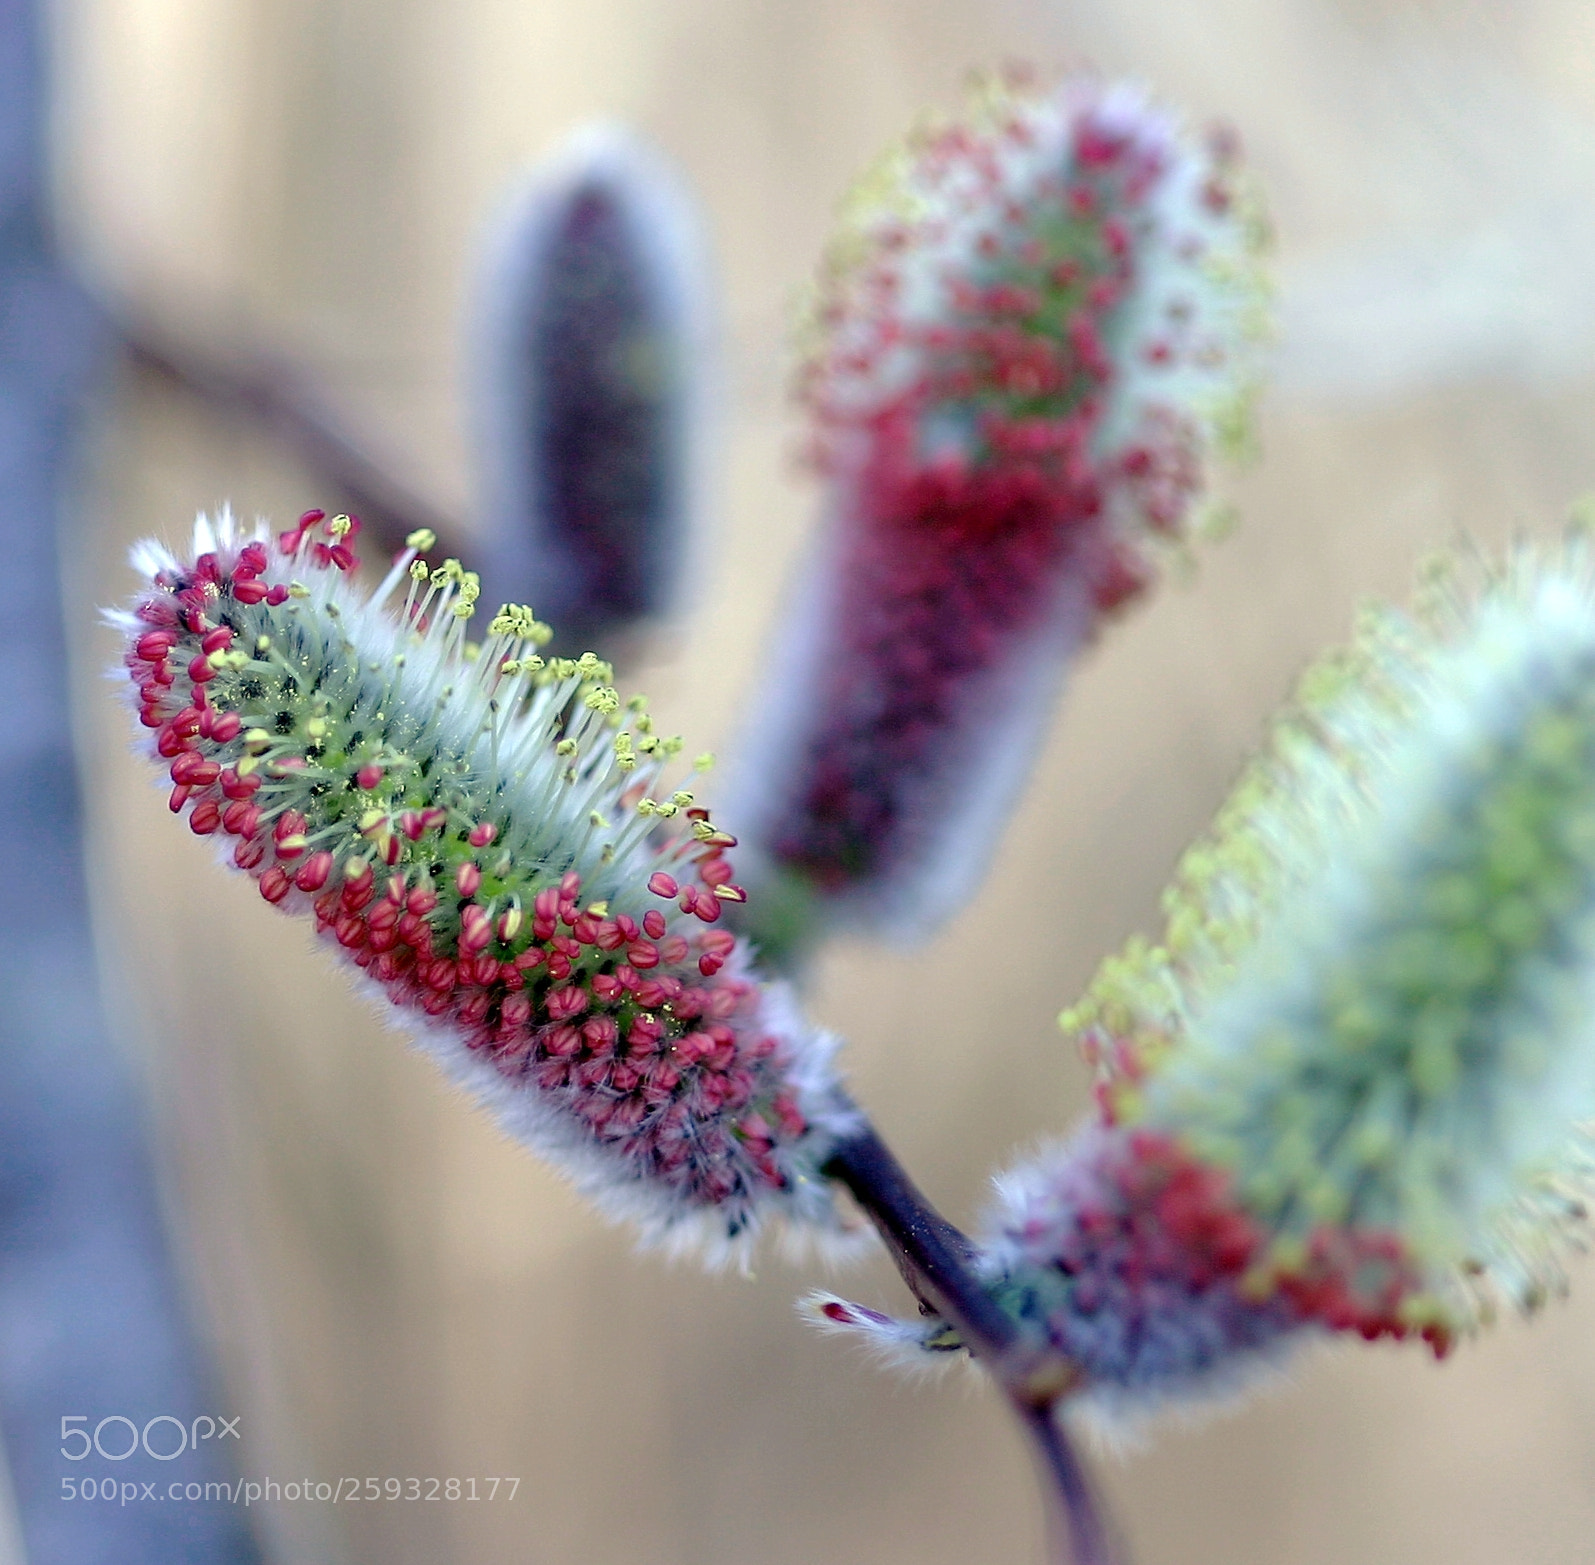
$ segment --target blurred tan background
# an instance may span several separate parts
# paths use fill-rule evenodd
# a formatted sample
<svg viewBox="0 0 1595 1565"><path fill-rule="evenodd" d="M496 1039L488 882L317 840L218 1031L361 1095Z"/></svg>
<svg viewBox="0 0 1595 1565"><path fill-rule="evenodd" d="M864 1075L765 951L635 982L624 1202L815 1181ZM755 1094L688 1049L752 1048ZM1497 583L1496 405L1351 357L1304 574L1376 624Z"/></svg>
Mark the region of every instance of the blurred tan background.
<svg viewBox="0 0 1595 1565"><path fill-rule="evenodd" d="M784 323L850 177L923 106L953 102L966 68L1014 57L1136 73L1199 119L1221 114L1239 127L1276 212L1283 333L1258 466L1237 485L1242 528L1089 656L980 897L934 947L913 956L856 946L826 956L811 1002L843 1034L855 1087L933 1198L968 1222L1014 1147L1070 1124L1084 1081L1051 1026L1102 953L1154 925L1157 891L1311 650L1344 634L1361 595L1402 593L1415 556L1446 539L1547 531L1595 472L1595 7L1567 0L473 0L61 0L57 36L62 205L77 254L102 287L211 351L254 340L303 362L393 472L444 507L471 505L462 320L473 257L507 179L579 118L622 116L676 157L704 204L722 285L721 458L692 621L633 674L674 728L725 753L784 580L814 521L815 493L791 465ZM279 1478L520 1476L515 1501L274 1506L259 1517L277 1559L308 1565L515 1562L888 1565L1039 1560L1039 1517L1024 1456L996 1403L970 1379L909 1386L799 1325L791 1300L820 1276L767 1260L754 1280L707 1278L634 1253L356 1002L307 939L171 823L99 672L114 651L93 610L126 594L125 544L221 502L284 519L325 496L268 438L156 383L128 376L105 408L68 585L104 960L124 1041L144 1059L191 1275L243 1421L242 1471ZM1595 1274L1532 1326L1508 1323L1437 1370L1418 1350L1349 1350L1303 1357L1290 1385L1192 1431L1176 1425L1102 1473L1139 1565L1570 1564L1595 1558ZM844 1279L849 1292L895 1307L899 1288L882 1265Z"/></svg>

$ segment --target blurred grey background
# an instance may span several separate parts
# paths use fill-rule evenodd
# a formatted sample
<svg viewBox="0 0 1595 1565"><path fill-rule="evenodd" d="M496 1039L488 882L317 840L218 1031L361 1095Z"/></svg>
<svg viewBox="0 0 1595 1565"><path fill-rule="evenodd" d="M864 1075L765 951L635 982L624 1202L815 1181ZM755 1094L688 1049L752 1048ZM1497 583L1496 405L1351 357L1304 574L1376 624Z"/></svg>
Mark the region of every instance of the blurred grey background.
<svg viewBox="0 0 1595 1565"><path fill-rule="evenodd" d="M925 107L954 103L967 68L1017 58L1136 74L1191 115L1235 124L1275 210L1282 333L1257 466L1234 485L1243 525L1085 659L985 889L934 947L908 956L855 943L825 956L811 1002L845 1036L855 1088L934 1199L971 1221L995 1167L1081 1110L1085 1079L1051 1025L1106 951L1155 923L1158 890L1312 650L1345 634L1360 597L1403 593L1418 555L1447 540L1547 533L1595 473L1595 9L1578 0L586 0L58 0L54 108L60 219L82 273L131 317L215 356L260 344L300 365L393 476L449 512L472 508L463 326L473 265L507 180L580 118L617 115L656 138L699 193L718 263L726 360L719 394L722 444L688 618L631 675L693 746L730 747L751 670L817 512L784 394L789 314L851 177ZM249 1476L521 1477L514 1501L272 1506L263 1542L282 1562L876 1565L1038 1560L1040 1520L1023 1454L997 1403L971 1379L908 1386L800 1326L790 1301L818 1275L769 1260L754 1279L706 1278L634 1252L394 1038L309 943L168 818L100 671L115 652L94 611L127 593L126 543L221 502L287 519L326 491L260 428L129 370L96 424L64 559L78 742L90 815L90 887L115 1031L143 1069L183 1263L248 1433L239 1462ZM1595 1275L1532 1326L1509 1321L1438 1369L1416 1349L1349 1349L1303 1357L1288 1385L1195 1429L1175 1425L1102 1471L1140 1565L1484 1565L1587 1562L1595 1535ZM871 1302L900 1302L885 1266L845 1280Z"/></svg>

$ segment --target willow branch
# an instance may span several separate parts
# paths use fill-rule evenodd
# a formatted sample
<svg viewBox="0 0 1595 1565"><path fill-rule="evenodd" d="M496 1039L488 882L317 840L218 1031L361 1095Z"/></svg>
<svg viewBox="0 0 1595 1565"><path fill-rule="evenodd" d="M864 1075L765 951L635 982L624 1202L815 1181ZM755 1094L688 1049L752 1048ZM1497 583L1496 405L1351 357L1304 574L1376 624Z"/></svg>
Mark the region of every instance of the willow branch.
<svg viewBox="0 0 1595 1565"><path fill-rule="evenodd" d="M443 553L457 553L461 529L456 518L442 514L432 504L391 477L340 424L336 417L288 366L264 355L244 354L227 360L202 358L176 343L158 338L143 327L123 321L117 324L129 357L138 369L177 386L213 407L247 415L271 430L314 472L343 496L383 553L398 553L410 532L425 528L436 533Z"/></svg>
<svg viewBox="0 0 1595 1565"><path fill-rule="evenodd" d="M1051 1556L1062 1565L1114 1565L1107 1529L1087 1476L1056 1414L1058 1400L1078 1382L1076 1367L1048 1345L1024 1333L990 1295L971 1266L976 1249L968 1238L935 1210L867 1120L861 1129L839 1143L824 1170L845 1186L876 1227L911 1291L926 1309L953 1324L971 1355L979 1359L1001 1386L1023 1428L1050 1501Z"/></svg>

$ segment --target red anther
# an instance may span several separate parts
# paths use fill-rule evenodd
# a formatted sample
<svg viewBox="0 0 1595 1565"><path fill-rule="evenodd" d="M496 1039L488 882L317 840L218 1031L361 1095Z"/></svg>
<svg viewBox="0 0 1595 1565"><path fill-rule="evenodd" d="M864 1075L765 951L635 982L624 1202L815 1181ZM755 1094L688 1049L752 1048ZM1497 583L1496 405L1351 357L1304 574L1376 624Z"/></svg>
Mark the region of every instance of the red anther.
<svg viewBox="0 0 1595 1565"><path fill-rule="evenodd" d="M557 951L547 954L547 960L549 976L556 982L567 978L572 970L572 965L569 958Z"/></svg>
<svg viewBox="0 0 1595 1565"><path fill-rule="evenodd" d="M252 773L246 777L240 777L235 769L229 768L222 772L219 780L224 796L232 800L247 800L259 787L262 781L258 773Z"/></svg>
<svg viewBox="0 0 1595 1565"><path fill-rule="evenodd" d="M722 957L728 956L736 942L736 937L727 930L705 932L700 937L700 946L706 952Z"/></svg>
<svg viewBox="0 0 1595 1565"><path fill-rule="evenodd" d="M558 889L561 899L574 899L578 896L581 885L581 876L573 870L567 872L562 878Z"/></svg>
<svg viewBox="0 0 1595 1565"><path fill-rule="evenodd" d="M494 840L497 834L497 828L491 823L484 821L476 824L471 830L468 837L469 844L474 848L480 849L490 845Z"/></svg>
<svg viewBox="0 0 1595 1565"><path fill-rule="evenodd" d="M474 862L468 861L460 865L455 877L455 884L460 897L473 897L481 884L481 870Z"/></svg>
<svg viewBox="0 0 1595 1565"><path fill-rule="evenodd" d="M287 601L289 595L287 587L282 584L276 584L269 589L266 599L268 606L277 607Z"/></svg>
<svg viewBox="0 0 1595 1565"><path fill-rule="evenodd" d="M562 897L559 904L559 917L568 927L573 926L576 920L580 916L576 901Z"/></svg>
<svg viewBox="0 0 1595 1565"><path fill-rule="evenodd" d="M383 840L381 846L381 855L385 863L390 867L399 863L404 848L398 835L389 833Z"/></svg>
<svg viewBox="0 0 1595 1565"><path fill-rule="evenodd" d="M395 924L400 938L410 945L415 946L419 944L424 930L429 932L429 926L415 914L405 912L396 917ZM373 912L373 919L377 916Z"/></svg>
<svg viewBox="0 0 1595 1565"><path fill-rule="evenodd" d="M656 940L663 938L668 928L665 918L658 910L650 910L643 918L643 929L650 938Z"/></svg>
<svg viewBox="0 0 1595 1565"><path fill-rule="evenodd" d="M356 877L351 870L346 869L344 882L340 896L341 904L347 912L360 912L370 901L374 893L374 878L366 865L366 873L362 876Z"/></svg>
<svg viewBox="0 0 1595 1565"><path fill-rule="evenodd" d="M666 964L673 965L683 962L689 954L688 940L680 936L673 936L661 942L660 949L661 960Z"/></svg>
<svg viewBox="0 0 1595 1565"><path fill-rule="evenodd" d="M291 884L287 873L275 865L260 877L259 885L261 894L267 901L273 904L280 903L288 894Z"/></svg>
<svg viewBox="0 0 1595 1565"><path fill-rule="evenodd" d="M307 858L294 877L294 882L299 889L308 893L319 891L326 883L332 871L334 860L332 853L326 850L318 850Z"/></svg>
<svg viewBox="0 0 1595 1565"><path fill-rule="evenodd" d="M234 862L240 869L251 870L259 866L265 855L265 843L258 838L250 836L241 838L234 849Z"/></svg>
<svg viewBox="0 0 1595 1565"><path fill-rule="evenodd" d="M286 811L275 820L273 828L273 836L279 843L287 838L303 834L307 826L306 818L299 811L290 809Z"/></svg>
<svg viewBox="0 0 1595 1565"><path fill-rule="evenodd" d="M604 919L597 922L594 942L600 950L611 951L618 949L625 941L625 937L617 921Z"/></svg>
<svg viewBox="0 0 1595 1565"><path fill-rule="evenodd" d="M597 1016L589 1019L581 1025L581 1032L587 1045L595 1054L612 1052L620 1036L618 1026L614 1018L606 1016Z"/></svg>
<svg viewBox="0 0 1595 1565"><path fill-rule="evenodd" d="M247 576L254 576L267 569L268 557L264 544L258 540L253 540L241 550L234 570L236 575L241 573Z"/></svg>
<svg viewBox="0 0 1595 1565"><path fill-rule="evenodd" d="M251 837L259 825L261 810L246 799L235 800L227 805L221 816L223 826L229 834L242 837Z"/></svg>
<svg viewBox="0 0 1595 1565"><path fill-rule="evenodd" d="M411 841L418 841L426 829L422 813L415 810L406 810L399 815L398 823L399 831Z"/></svg>
<svg viewBox="0 0 1595 1565"><path fill-rule="evenodd" d="M534 917L543 921L553 921L558 917L559 897L558 889L546 888L537 893L533 902Z"/></svg>
<svg viewBox="0 0 1595 1565"><path fill-rule="evenodd" d="M368 791L376 788L382 781L385 775L384 769L376 763L366 763L357 771L355 780L359 788Z"/></svg>
<svg viewBox="0 0 1595 1565"><path fill-rule="evenodd" d="M693 911L699 919L706 923L712 923L717 921L721 915L721 904L719 898L700 895Z"/></svg>
<svg viewBox="0 0 1595 1565"><path fill-rule="evenodd" d="M172 789L168 801L168 807L173 814L179 813L187 801L192 791L189 786L180 784Z"/></svg>
<svg viewBox="0 0 1595 1565"><path fill-rule="evenodd" d="M648 883L648 888L654 895L666 899L670 899L676 896L678 889L678 884L673 877L662 871L657 871L650 876Z"/></svg>
<svg viewBox="0 0 1595 1565"><path fill-rule="evenodd" d="M456 971L454 963L446 958L438 958L422 965L419 970L423 982L429 989L440 992L453 990L456 979Z"/></svg>
<svg viewBox="0 0 1595 1565"><path fill-rule="evenodd" d="M583 944L596 944L600 922L584 912L571 925L573 935L577 941Z"/></svg>
<svg viewBox="0 0 1595 1565"><path fill-rule="evenodd" d="M590 986L595 997L604 1004L614 1004L624 993L623 987L613 974L599 973L590 980Z"/></svg>
<svg viewBox="0 0 1595 1565"><path fill-rule="evenodd" d="M409 912L419 917L424 917L436 908L439 900L437 894L429 884L420 884L408 893L405 905Z"/></svg>
<svg viewBox="0 0 1595 1565"><path fill-rule="evenodd" d="M502 1003L500 1012L501 1024L505 1029L516 1029L525 1025L530 1018L532 1002L530 996L523 992L506 997Z"/></svg>
<svg viewBox="0 0 1595 1565"><path fill-rule="evenodd" d="M317 523L323 520L326 514L323 510L311 510L302 514L295 528L279 534L279 544L284 555L292 556L297 552L307 531Z"/></svg>
<svg viewBox="0 0 1595 1565"><path fill-rule="evenodd" d="M190 679L195 685L199 685L215 678L218 671L209 663L208 658L202 655L195 658L188 664L188 674Z"/></svg>
<svg viewBox="0 0 1595 1565"><path fill-rule="evenodd" d="M426 994L420 1002L422 1010L430 1016L437 1017L447 1012L453 1004L453 997L449 992L431 991Z"/></svg>
<svg viewBox="0 0 1595 1565"><path fill-rule="evenodd" d="M267 585L252 578L239 578L236 574L230 589L235 600L246 605L255 605L266 599L270 590Z"/></svg>
<svg viewBox="0 0 1595 1565"><path fill-rule="evenodd" d="M627 954L630 965L636 968L646 970L656 967L659 963L660 957L658 948L649 941L636 941L629 946Z"/></svg>
<svg viewBox="0 0 1595 1565"><path fill-rule="evenodd" d="M671 1050L682 1062L690 1064L710 1054L715 1048L714 1042L707 1034L694 1031L677 1040Z"/></svg>
<svg viewBox="0 0 1595 1565"><path fill-rule="evenodd" d="M441 828L447 824L447 811L439 807L433 806L425 809L421 812L422 816L423 827L428 830Z"/></svg>
<svg viewBox="0 0 1595 1565"><path fill-rule="evenodd" d="M158 735L156 749L160 758L172 758L188 747L186 742L168 722Z"/></svg>
<svg viewBox="0 0 1595 1565"><path fill-rule="evenodd" d="M168 771L172 781L177 784L191 784L193 770L204 763L204 758L197 752L190 751L177 755Z"/></svg>
<svg viewBox="0 0 1595 1565"><path fill-rule="evenodd" d="M406 879L405 872L400 871L391 875L387 881L384 894L387 901L396 908L403 908L406 901Z"/></svg>
<svg viewBox="0 0 1595 1565"><path fill-rule="evenodd" d="M217 743L226 744L236 738L242 727L242 720L236 712L229 712L216 717L212 724L211 738Z"/></svg>
<svg viewBox="0 0 1595 1565"><path fill-rule="evenodd" d="M357 914L350 913L340 916L333 926L334 933L339 943L348 949L356 950L364 946L368 937L368 929L364 919Z"/></svg>
<svg viewBox="0 0 1595 1565"><path fill-rule="evenodd" d="M587 990L578 985L560 984L549 991L545 1000L546 1012L553 1021L564 1021L580 1014L588 1008L590 997Z"/></svg>
<svg viewBox="0 0 1595 1565"><path fill-rule="evenodd" d="M519 971L527 971L536 966L543 961L545 953L541 948L534 945L519 953L513 960L513 966Z"/></svg>
<svg viewBox="0 0 1595 1565"><path fill-rule="evenodd" d="M578 1054L583 1046L580 1032L574 1026L564 1025L551 1029L541 1040L544 1048L548 1054L556 1057L569 1058Z"/></svg>
<svg viewBox="0 0 1595 1565"><path fill-rule="evenodd" d="M499 977L499 964L493 957L483 954L477 956L471 961L461 963L462 978L485 988L496 983Z"/></svg>
<svg viewBox="0 0 1595 1565"><path fill-rule="evenodd" d="M628 1038L634 1051L643 1052L651 1051L662 1039L665 1031L664 1024L654 1017L640 1016L634 1018L628 1029Z"/></svg>
<svg viewBox="0 0 1595 1565"><path fill-rule="evenodd" d="M195 835L209 835L215 831L220 821L220 805L213 799L205 799L196 804L189 817L189 828Z"/></svg>
<svg viewBox="0 0 1595 1565"><path fill-rule="evenodd" d="M638 923L628 915L622 914L616 916L615 922L625 941L630 941L638 938L640 932Z"/></svg>
<svg viewBox="0 0 1595 1565"><path fill-rule="evenodd" d="M164 721L163 713L158 706L146 706L140 710L139 717L140 723L147 728L155 729L161 727Z"/></svg>
<svg viewBox="0 0 1595 1565"><path fill-rule="evenodd" d="M190 706L177 713L171 720L172 731L183 739L193 738L198 733L201 710L198 706ZM195 699L202 698L202 692L195 692Z"/></svg>
<svg viewBox="0 0 1595 1565"><path fill-rule="evenodd" d="M729 883L733 876L734 872L731 863L719 854L707 858L701 863L699 871L700 879L711 888L720 885Z"/></svg>
<svg viewBox="0 0 1595 1565"><path fill-rule="evenodd" d="M473 904L463 911L459 943L462 951L473 953L483 950L492 940L492 930L491 921L485 909Z"/></svg>
<svg viewBox="0 0 1595 1565"><path fill-rule="evenodd" d="M681 890L678 904L682 912L690 914L695 911L700 895L698 888L693 886L687 886Z"/></svg>
<svg viewBox="0 0 1595 1565"><path fill-rule="evenodd" d="M485 1018L492 1002L491 996L484 991L480 991L467 998L457 1012L458 1019L464 1025L473 1026L479 1023Z"/></svg>
<svg viewBox="0 0 1595 1565"><path fill-rule="evenodd" d="M206 655L229 649L234 637L234 633L230 626L221 625L207 633L201 641L201 649Z"/></svg>
<svg viewBox="0 0 1595 1565"><path fill-rule="evenodd" d="M669 992L662 983L654 979L639 980L634 989L634 997L637 1003L651 1009L664 1005L669 1000Z"/></svg>
<svg viewBox="0 0 1595 1565"><path fill-rule="evenodd" d="M174 632L167 630L158 630L143 634L136 643L134 648L135 656L141 661L158 664L164 662L169 652L178 639Z"/></svg>
<svg viewBox="0 0 1595 1565"><path fill-rule="evenodd" d="M703 976L711 978L716 975L724 964L722 959L711 954L705 954L699 957L698 965L699 971Z"/></svg>

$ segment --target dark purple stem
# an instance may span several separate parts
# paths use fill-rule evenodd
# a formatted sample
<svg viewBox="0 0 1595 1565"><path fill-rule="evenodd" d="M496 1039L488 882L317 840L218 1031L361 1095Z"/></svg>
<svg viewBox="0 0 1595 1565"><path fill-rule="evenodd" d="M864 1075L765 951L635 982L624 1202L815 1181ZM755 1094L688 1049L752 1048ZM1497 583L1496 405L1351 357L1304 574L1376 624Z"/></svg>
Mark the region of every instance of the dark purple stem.
<svg viewBox="0 0 1595 1565"><path fill-rule="evenodd" d="M968 1350L982 1362L1002 1387L1024 1429L1050 1500L1050 1557L1061 1565L1115 1565L1107 1530L1087 1476L1057 1416L1057 1402L1076 1383L1077 1371L1048 1345L1027 1336L993 1298L972 1269L974 1244L930 1204L869 1122L837 1145L824 1171L844 1185L873 1222L912 1292L925 1308L954 1325Z"/></svg>

